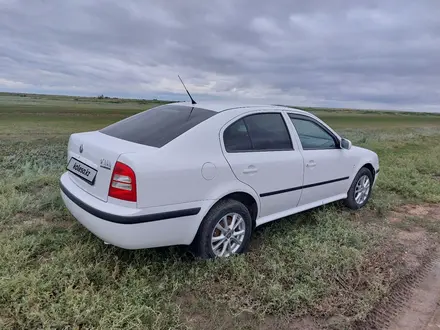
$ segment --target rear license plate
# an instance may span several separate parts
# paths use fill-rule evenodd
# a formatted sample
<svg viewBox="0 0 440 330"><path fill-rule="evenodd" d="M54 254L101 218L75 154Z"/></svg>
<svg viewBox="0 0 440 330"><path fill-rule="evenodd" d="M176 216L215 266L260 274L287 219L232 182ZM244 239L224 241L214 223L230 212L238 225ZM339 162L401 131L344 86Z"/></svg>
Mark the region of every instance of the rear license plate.
<svg viewBox="0 0 440 330"><path fill-rule="evenodd" d="M74 158L71 158L67 166L67 170L76 175L90 184L93 185L94 183L97 172L98 171L94 169L80 161Z"/></svg>

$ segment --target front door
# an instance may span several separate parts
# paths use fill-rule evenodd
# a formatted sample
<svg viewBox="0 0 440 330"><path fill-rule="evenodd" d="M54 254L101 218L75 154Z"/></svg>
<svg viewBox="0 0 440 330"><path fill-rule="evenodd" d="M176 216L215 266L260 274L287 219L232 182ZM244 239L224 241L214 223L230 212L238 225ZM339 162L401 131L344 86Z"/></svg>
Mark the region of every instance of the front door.
<svg viewBox="0 0 440 330"><path fill-rule="evenodd" d="M301 187L303 183L303 158L299 150L294 150L291 138L281 113L275 112L257 112L245 116L237 120L226 128L223 133L224 154L237 179L252 187L259 194L261 204L260 217L270 215L296 207L301 195Z"/></svg>
<svg viewBox="0 0 440 330"><path fill-rule="evenodd" d="M299 206L321 201L326 203L328 199L342 198L341 196L347 193L350 185L349 176L352 172L355 164L349 155L349 151L344 149L340 148L339 139L328 129L318 121L310 117L296 114L288 114L295 128L302 146L302 152L304 160L304 178L303 189L299 204Z"/></svg>

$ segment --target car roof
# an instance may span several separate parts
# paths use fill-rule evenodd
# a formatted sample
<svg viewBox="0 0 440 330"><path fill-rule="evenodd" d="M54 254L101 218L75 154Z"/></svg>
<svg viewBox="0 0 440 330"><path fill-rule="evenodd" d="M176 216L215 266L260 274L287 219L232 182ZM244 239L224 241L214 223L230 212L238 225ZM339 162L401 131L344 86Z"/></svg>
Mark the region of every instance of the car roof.
<svg viewBox="0 0 440 330"><path fill-rule="evenodd" d="M238 109L243 108L241 109L258 108L267 108L283 110L288 110L300 113L307 113L306 111L300 110L295 108L284 106L268 104L250 104L234 102L214 101L202 101L194 105L189 102L177 102L172 105L177 105L195 107L213 111L218 112L229 110Z"/></svg>

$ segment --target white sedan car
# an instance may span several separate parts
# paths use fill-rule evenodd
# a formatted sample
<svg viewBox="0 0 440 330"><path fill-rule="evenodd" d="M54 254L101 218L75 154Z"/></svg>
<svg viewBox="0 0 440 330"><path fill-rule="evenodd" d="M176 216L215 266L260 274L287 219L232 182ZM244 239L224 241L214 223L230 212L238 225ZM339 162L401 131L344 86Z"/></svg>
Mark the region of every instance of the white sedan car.
<svg viewBox="0 0 440 330"><path fill-rule="evenodd" d="M281 106L247 106L219 103L201 103L194 105L184 102L159 106L127 118L98 131L72 134L69 140L67 170L60 179L61 194L65 204L75 218L93 233L107 243L127 249L136 249L175 245L191 245L196 254L203 258L224 257L245 251L254 228L268 222L342 199L350 209L359 209L367 203L379 171L378 155L369 150L353 146L318 118L308 112Z"/></svg>

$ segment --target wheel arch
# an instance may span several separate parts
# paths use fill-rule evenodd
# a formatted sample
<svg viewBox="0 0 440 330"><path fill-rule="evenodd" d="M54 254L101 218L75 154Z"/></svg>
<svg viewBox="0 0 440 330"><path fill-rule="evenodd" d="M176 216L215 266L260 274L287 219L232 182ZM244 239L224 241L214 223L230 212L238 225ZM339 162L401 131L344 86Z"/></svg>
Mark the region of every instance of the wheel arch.
<svg viewBox="0 0 440 330"><path fill-rule="evenodd" d="M362 207L367 203L372 191L373 185L375 181L376 175L376 171L374 167L371 163L367 162L358 168L352 180L349 188L347 192L347 197L344 201L344 203L349 209L356 210ZM365 176L366 171L363 172L364 175L360 176L362 169L366 169L371 175L373 181L370 184L368 195L362 202L361 204L357 204L355 200L355 196L356 192L355 191L358 180L364 176Z"/></svg>
<svg viewBox="0 0 440 330"><path fill-rule="evenodd" d="M211 208L213 207L220 202L229 199L235 200L240 202L244 205L245 205L249 212L250 213L253 225L253 228L255 228L256 222L256 220L258 216L259 207L256 199L250 194L246 192L240 191L236 192L233 192L226 195L221 198L215 203L211 206Z"/></svg>
<svg viewBox="0 0 440 330"><path fill-rule="evenodd" d="M376 171L373 165L369 162L366 163L362 166L361 166L359 170L363 168L367 168L371 173L373 177L373 181L374 180L376 172Z"/></svg>
<svg viewBox="0 0 440 330"><path fill-rule="evenodd" d="M194 235L193 240L196 238L202 224L202 223L209 211L219 203L225 200L230 199L236 200L244 204L249 211L252 220L253 228L254 229L256 225L256 220L258 217L260 209L259 200L257 197L258 195L251 193L253 192L242 190L236 190L234 191L230 191L222 195L218 198L214 200L212 204L208 206L203 214L202 214L200 223L199 223L197 231Z"/></svg>

